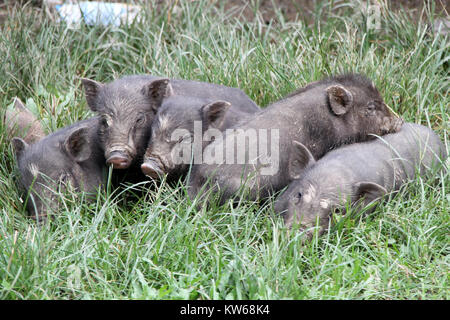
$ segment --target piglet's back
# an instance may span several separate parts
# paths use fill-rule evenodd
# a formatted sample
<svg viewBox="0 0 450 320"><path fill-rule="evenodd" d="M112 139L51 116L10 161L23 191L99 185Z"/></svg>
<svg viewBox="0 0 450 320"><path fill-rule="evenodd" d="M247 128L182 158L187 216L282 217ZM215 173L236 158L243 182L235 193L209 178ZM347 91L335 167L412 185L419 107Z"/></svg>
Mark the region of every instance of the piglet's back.
<svg viewBox="0 0 450 320"><path fill-rule="evenodd" d="M405 123L399 133L385 136L384 139L391 148L394 156L399 156L404 162L410 164L407 166L411 168L411 164L415 164L414 168L408 169L414 171L415 167L420 168L420 174L422 175L426 173L427 169L437 168L438 166L442 165L447 157L446 148L437 134L431 129L422 125L411 123ZM414 175L414 172L408 172L410 176Z"/></svg>
<svg viewBox="0 0 450 320"><path fill-rule="evenodd" d="M316 164L316 167L325 166L321 169L328 170L332 169L341 171L340 175L345 172L352 176L361 177L376 175L379 179L384 177L384 184L390 181L396 185L395 189L400 185L409 179L413 179L416 175L416 169L419 169L419 174L423 176L433 172L440 167L441 167L447 157L447 153L444 145L437 134L427 127L417 124L409 123L405 123L399 132L385 135L368 142L354 144L342 147L327 154ZM316 172L322 172L323 170L313 170L311 173Z"/></svg>

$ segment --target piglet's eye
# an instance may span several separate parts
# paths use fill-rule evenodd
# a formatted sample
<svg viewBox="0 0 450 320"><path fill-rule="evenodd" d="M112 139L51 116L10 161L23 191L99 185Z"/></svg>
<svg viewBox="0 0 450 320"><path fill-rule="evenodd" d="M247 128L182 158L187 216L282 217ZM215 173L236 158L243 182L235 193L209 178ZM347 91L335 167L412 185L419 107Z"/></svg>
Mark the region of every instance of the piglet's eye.
<svg viewBox="0 0 450 320"><path fill-rule="evenodd" d="M375 114L377 108L375 103L372 102L368 104L366 108L367 111L370 115Z"/></svg>
<svg viewBox="0 0 450 320"><path fill-rule="evenodd" d="M112 120L107 116L103 116L101 119L101 124L103 127L107 127L111 126L112 122Z"/></svg>
<svg viewBox="0 0 450 320"><path fill-rule="evenodd" d="M300 202L302 197L302 193L298 192L298 193L291 196L290 198L290 202L296 205L298 205Z"/></svg>
<svg viewBox="0 0 450 320"><path fill-rule="evenodd" d="M145 115L141 115L137 118L136 123L138 125L143 125L146 121L146 119Z"/></svg>

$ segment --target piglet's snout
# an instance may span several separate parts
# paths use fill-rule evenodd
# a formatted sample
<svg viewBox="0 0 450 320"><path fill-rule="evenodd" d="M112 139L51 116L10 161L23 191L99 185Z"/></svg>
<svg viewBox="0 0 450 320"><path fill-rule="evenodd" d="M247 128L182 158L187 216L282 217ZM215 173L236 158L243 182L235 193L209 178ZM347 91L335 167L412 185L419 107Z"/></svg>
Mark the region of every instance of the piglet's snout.
<svg viewBox="0 0 450 320"><path fill-rule="evenodd" d="M394 127L393 132L397 132L401 130L402 125L404 124L404 120L401 118L396 118L394 121Z"/></svg>
<svg viewBox="0 0 450 320"><path fill-rule="evenodd" d="M146 158L144 162L141 166L141 170L145 175L155 179L159 177L159 176L165 172L163 163L156 158L150 157L151 158Z"/></svg>
<svg viewBox="0 0 450 320"><path fill-rule="evenodd" d="M131 163L131 159L130 158L126 153L118 151L114 151L109 154L109 156L106 161L107 163L108 164L112 165L114 169L125 169L129 167Z"/></svg>
<svg viewBox="0 0 450 320"><path fill-rule="evenodd" d="M381 128L382 134L393 133L399 132L404 122L402 118L397 117L391 118L393 117L385 117L383 120L383 125Z"/></svg>
<svg viewBox="0 0 450 320"><path fill-rule="evenodd" d="M131 144L115 143L117 144L112 144L110 148L107 148L105 153L106 163L112 165L114 169L124 169L128 168L131 164L136 154L135 148Z"/></svg>

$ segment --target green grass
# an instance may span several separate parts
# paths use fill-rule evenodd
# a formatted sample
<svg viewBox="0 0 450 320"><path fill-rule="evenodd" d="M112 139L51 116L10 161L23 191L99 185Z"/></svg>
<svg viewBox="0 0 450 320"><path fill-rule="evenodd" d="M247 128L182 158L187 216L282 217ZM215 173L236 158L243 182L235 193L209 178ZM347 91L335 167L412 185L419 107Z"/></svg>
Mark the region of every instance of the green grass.
<svg viewBox="0 0 450 320"><path fill-rule="evenodd" d="M4 134L0 138L0 203L0 299L351 299L449 299L449 176L447 168L433 181L417 178L395 197L379 206L372 215L362 218L348 218L325 235L303 245L299 234L286 234L282 220L271 210L271 202L266 207L245 201L235 208L228 205L199 210L187 200L184 187L149 182L137 187L148 189L144 196L126 202L122 200L129 190L122 193L99 194L96 202L88 204L80 194L66 194L65 206L52 224L39 227L26 217L19 198L13 152ZM327 3L317 7L317 14L328 14L327 19L308 27L303 21L287 22L280 17L267 25L258 16L251 22L244 22L213 6L210 1L180 1L183 10L173 11L169 23L167 8L157 12L149 7L142 21L118 29L83 26L79 29L68 29L51 21L44 13L34 11L32 20L28 9L13 10L0 35L0 104L6 108L18 96L33 106L49 132L90 116L81 88L80 77L90 77L100 81L108 81L126 74L147 73L219 83L240 88L259 104L265 106L300 86L328 75L350 71L364 73L373 79L389 105L406 120L431 126L448 146L449 114L449 66L450 46L447 38L430 34L425 24L409 20L406 15L382 10L381 30L367 29L365 17L354 14L349 6L338 17ZM431 15L434 8L430 6L425 10Z"/></svg>

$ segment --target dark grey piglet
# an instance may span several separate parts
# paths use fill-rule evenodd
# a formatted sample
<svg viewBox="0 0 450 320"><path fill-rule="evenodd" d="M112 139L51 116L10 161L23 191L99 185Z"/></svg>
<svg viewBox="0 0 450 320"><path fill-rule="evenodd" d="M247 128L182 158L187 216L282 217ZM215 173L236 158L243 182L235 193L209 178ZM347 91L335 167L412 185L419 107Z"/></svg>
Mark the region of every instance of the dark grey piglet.
<svg viewBox="0 0 450 320"><path fill-rule="evenodd" d="M255 103L240 90L220 85L195 81L175 79L169 79L148 75L134 75L121 78L106 84L87 79L82 79L86 97L89 107L100 115L99 136L107 163L112 164L115 169L125 169L141 163L150 135L150 125L157 111L164 99L174 95L205 99L211 102L218 100L227 100L242 111L259 109Z"/></svg>
<svg viewBox="0 0 450 320"><path fill-rule="evenodd" d="M212 190L221 194L221 202L233 197L245 182L249 192L248 199L264 198L288 185L292 174L298 177L302 175L302 166L307 165L297 151L292 153L292 141L297 140L307 147L315 158L319 158L332 149L344 144L371 139L371 134L379 135L397 131L403 121L390 112L372 81L361 75L351 74L330 78L310 84L298 90L281 100L270 105L257 114L225 131L222 138L207 145L203 153L205 159L207 155L222 153L224 156L219 161L193 165L189 183L189 195L194 198L208 181L212 186ZM289 159L298 163L297 171L293 173L289 164Z"/></svg>
<svg viewBox="0 0 450 320"><path fill-rule="evenodd" d="M98 118L94 117L61 129L45 137L31 145L22 139L17 137L12 139L20 177L20 186L24 194L23 200L26 200L27 212L34 218L39 221L45 220L50 213L54 213L58 206L58 193L65 190L70 186L76 190L94 194L102 186L105 179L105 160L99 148L99 143L97 135Z"/></svg>
<svg viewBox="0 0 450 320"><path fill-rule="evenodd" d="M166 174L170 177L179 177L187 172L191 161L191 151L201 153L204 147L210 142L212 138L203 140L204 134L206 139L208 132L217 134L260 110L258 107L242 110L226 101L216 101L212 102L208 99L174 95L164 100L151 126L151 138L148 145L141 168L146 175L155 178L162 174ZM198 143L198 151L193 145ZM187 146L182 149L183 142Z"/></svg>
<svg viewBox="0 0 450 320"><path fill-rule="evenodd" d="M308 168L301 178L291 183L287 190L279 197L274 206L275 211L284 214L286 225L289 229L294 225L298 225L301 230L306 230L308 237L312 237L314 226L319 225L319 235L328 228L331 213L345 214L345 208L347 201L361 209L373 201L381 198L387 193L398 190L404 183L415 178L417 171L420 176L424 176L437 172L433 170L441 167L447 156L445 148L438 136L429 128L415 124L405 123L400 132L386 135L375 140L367 142L354 144L340 148L329 153L316 162L310 154L304 153L308 161Z"/></svg>
<svg viewBox="0 0 450 320"><path fill-rule="evenodd" d="M16 136L23 138L28 144L36 142L45 136L45 134L41 124L38 119L30 112L19 98L15 98L14 106L12 110L6 110L3 121L9 138Z"/></svg>

